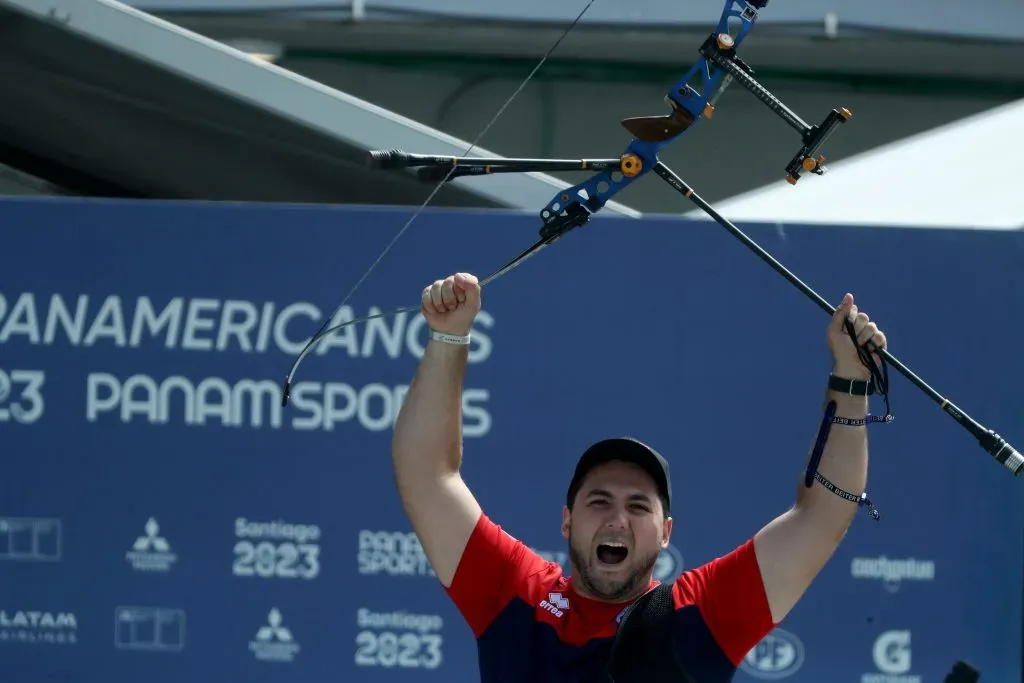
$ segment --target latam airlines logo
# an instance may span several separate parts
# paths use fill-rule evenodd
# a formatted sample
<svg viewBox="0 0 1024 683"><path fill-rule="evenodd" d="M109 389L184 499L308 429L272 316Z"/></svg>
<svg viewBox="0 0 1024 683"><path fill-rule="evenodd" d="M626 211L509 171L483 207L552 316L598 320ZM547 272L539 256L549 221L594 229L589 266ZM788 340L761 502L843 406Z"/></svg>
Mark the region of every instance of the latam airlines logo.
<svg viewBox="0 0 1024 683"><path fill-rule="evenodd" d="M0 644L12 643L21 644L55 644L64 645L77 643L77 618L73 612L55 612L32 610L12 610L0 609Z"/></svg>
<svg viewBox="0 0 1024 683"><path fill-rule="evenodd" d="M804 663L805 655L803 644L795 635L780 628L776 628L750 650L740 664L740 670L755 678L766 680L778 680L786 678L796 673Z"/></svg>

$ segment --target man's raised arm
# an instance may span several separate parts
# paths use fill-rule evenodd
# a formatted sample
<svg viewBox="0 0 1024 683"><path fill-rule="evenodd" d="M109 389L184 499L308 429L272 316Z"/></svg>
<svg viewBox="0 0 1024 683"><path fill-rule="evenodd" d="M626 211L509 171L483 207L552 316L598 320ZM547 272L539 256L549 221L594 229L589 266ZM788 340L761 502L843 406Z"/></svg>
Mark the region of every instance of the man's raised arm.
<svg viewBox="0 0 1024 683"><path fill-rule="evenodd" d="M816 479L808 489L801 480L794 506L760 530L754 539L756 554L773 620L777 624L789 613L834 552L858 510L857 504L841 497ZM865 490L868 466L867 425L831 424L817 470L821 476L839 489L859 497ZM832 375L845 380L869 381L871 377L869 368L860 361L857 350L844 327L844 321L848 319L853 323L859 345L871 344L876 348L886 348L885 335L855 305L852 295L847 294L828 327L827 338L833 357ZM864 420L868 411L868 397L828 390L824 407L831 401L836 403L835 417ZM873 354L876 364L882 359Z"/></svg>
<svg viewBox="0 0 1024 683"><path fill-rule="evenodd" d="M422 311L431 330L431 336L396 421L392 445L393 463L398 491L405 510L436 574L445 588L450 587L463 552L481 515L481 508L460 476L462 449L462 399L463 381L468 359L468 337L473 321L481 306L480 287L475 276L461 273L435 282L422 291Z"/></svg>

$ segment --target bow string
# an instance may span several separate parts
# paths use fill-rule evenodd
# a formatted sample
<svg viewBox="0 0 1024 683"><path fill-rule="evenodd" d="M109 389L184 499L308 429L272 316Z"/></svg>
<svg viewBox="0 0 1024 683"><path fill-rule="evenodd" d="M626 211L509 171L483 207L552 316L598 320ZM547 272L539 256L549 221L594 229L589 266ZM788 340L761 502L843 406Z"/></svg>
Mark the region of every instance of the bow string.
<svg viewBox="0 0 1024 683"><path fill-rule="evenodd" d="M282 391L282 406L287 406L294 374L303 360L322 339L350 325L388 316L419 311L421 306L407 306L376 314L352 319L334 326L329 326L331 321L344 307L361 285L429 204L444 185L456 175L459 167L453 163L448 171L443 175L426 198L344 297L331 316L327 317L319 330L312 336L293 362L285 378ZM467 158L508 107L515 100L561 43L582 19L596 0L588 0L583 8L546 52L531 71L473 140L462 156ZM547 245L548 240L543 238L480 282L481 288L508 272L527 258ZM370 152L371 165L379 156L376 152Z"/></svg>

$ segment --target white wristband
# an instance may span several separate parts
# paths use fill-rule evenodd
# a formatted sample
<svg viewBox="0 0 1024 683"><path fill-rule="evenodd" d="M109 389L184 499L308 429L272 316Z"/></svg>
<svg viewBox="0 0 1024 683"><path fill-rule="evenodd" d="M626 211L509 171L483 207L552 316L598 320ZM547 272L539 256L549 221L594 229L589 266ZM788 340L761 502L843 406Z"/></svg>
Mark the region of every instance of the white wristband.
<svg viewBox="0 0 1024 683"><path fill-rule="evenodd" d="M470 345L471 334L463 335L455 335L439 332L432 329L430 331L430 339L449 344L460 345Z"/></svg>

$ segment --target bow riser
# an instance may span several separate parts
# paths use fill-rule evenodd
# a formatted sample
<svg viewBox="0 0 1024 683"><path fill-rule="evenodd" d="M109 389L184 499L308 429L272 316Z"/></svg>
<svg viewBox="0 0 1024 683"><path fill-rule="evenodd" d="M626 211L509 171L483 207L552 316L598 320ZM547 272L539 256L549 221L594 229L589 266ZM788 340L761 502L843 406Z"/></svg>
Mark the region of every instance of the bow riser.
<svg viewBox="0 0 1024 683"><path fill-rule="evenodd" d="M633 137L620 159L620 167L614 170L604 170L557 194L539 213L544 224L540 235L555 239L579 224L579 216L569 208L582 205L590 215L601 210L609 200L655 167L660 151L673 142L703 118L713 116L715 102L733 78L725 69L713 64L703 47L702 56L670 89L665 98L672 111L669 115L626 118L620 123ZM750 3L737 0L726 0L725 7L710 41L726 54L732 55L752 28L758 16L756 8ZM732 27L733 21L739 21L739 28L733 34ZM691 84L696 80L700 81L699 90Z"/></svg>

